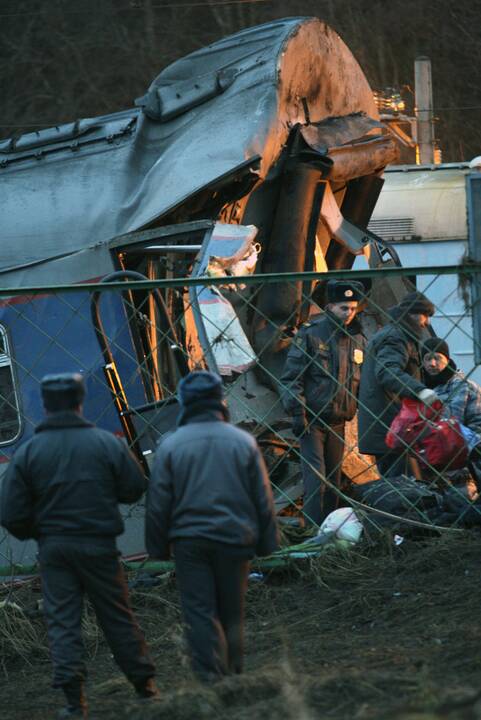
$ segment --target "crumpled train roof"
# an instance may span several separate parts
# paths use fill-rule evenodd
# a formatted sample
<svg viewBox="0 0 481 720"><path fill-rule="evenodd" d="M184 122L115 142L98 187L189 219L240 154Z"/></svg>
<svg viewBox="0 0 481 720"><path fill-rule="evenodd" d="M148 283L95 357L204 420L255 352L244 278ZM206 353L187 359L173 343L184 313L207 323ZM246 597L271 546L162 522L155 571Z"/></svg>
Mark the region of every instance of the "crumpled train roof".
<svg viewBox="0 0 481 720"><path fill-rule="evenodd" d="M355 59L335 32L315 18L289 18L245 30L180 59L160 73L149 89L150 97L160 97L167 115L154 120L139 108L81 121L0 142L1 239L0 272L107 242L115 236L147 227L198 194L201 190L257 160L256 171L262 179L279 156L293 125L312 121L361 111L377 118L371 91ZM209 98L207 89L223 83L222 92ZM187 97L186 108L182 110L183 97ZM196 105L196 82L200 88Z"/></svg>

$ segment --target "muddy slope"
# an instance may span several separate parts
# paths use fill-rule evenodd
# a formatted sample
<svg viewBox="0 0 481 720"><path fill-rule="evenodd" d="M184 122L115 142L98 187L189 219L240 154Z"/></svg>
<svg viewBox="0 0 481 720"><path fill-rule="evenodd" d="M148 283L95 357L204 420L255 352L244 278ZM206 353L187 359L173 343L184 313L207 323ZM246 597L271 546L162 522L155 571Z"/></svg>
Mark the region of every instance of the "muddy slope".
<svg viewBox="0 0 481 720"><path fill-rule="evenodd" d="M161 701L140 705L133 697L129 686L117 670L89 611L84 622L90 674L88 689L92 718L143 720L214 720L256 720L331 718L338 720L401 718L405 720L481 719L481 595L481 537L472 533L406 543L395 549L388 541L375 548L361 548L349 553L336 553L250 584L246 623L246 674L228 679L209 689L201 687L191 677L183 643L175 579L166 575L154 587L138 587L132 592L133 603L157 661ZM0 714L3 720L51 720L63 699L49 687L50 673L43 618L35 615L35 602L40 598L36 582L10 591L7 597L23 610L10 606L0 610Z"/></svg>

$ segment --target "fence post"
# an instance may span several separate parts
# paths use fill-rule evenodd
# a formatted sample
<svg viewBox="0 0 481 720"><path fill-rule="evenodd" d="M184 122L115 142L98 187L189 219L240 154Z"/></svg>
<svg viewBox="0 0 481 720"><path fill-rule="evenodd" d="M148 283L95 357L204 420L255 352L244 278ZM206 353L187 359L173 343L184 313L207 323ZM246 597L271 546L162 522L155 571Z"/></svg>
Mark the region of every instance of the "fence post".
<svg viewBox="0 0 481 720"><path fill-rule="evenodd" d="M472 262L481 263L481 173L471 173L466 176L467 213L468 227L468 239L469 257ZM481 273L473 273L471 276L471 304L473 329L474 349L474 359L476 364L481 364Z"/></svg>
<svg viewBox="0 0 481 720"><path fill-rule="evenodd" d="M422 56L415 59L415 101L416 107L415 111L417 131L417 146L418 164L432 164L434 161L434 139L433 116L433 99L431 69L431 62L428 57Z"/></svg>

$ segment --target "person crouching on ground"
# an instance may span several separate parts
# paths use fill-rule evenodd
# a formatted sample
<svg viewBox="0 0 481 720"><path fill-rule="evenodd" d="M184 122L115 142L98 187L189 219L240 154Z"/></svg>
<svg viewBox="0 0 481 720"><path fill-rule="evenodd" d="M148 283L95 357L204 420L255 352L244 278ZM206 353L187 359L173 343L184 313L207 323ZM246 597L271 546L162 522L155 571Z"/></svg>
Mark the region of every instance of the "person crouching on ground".
<svg viewBox="0 0 481 720"><path fill-rule="evenodd" d="M176 430L162 439L157 449L147 499L146 522L146 545L150 557L163 559L169 557L169 543L173 545L177 580L193 669L200 680L208 682L227 674L241 672L243 656L243 611L249 561L255 555L268 555L278 548L278 536L271 488L265 465L255 439L244 431L230 424L220 377L211 372L197 371L189 374L178 385L178 397L181 409Z"/></svg>
<svg viewBox="0 0 481 720"><path fill-rule="evenodd" d="M463 434L466 440L474 473L474 479L479 493L481 487L481 388L476 382L465 378L464 374L458 370L455 363L450 356L450 350L447 342L437 337L432 337L425 341L422 348L423 380L426 386L434 391L453 417L463 426Z"/></svg>
<svg viewBox="0 0 481 720"><path fill-rule="evenodd" d="M426 339L422 347L423 379L426 387L435 390L437 396L449 409L451 415L455 417L460 423L477 433L481 435L481 387L473 381L465 378L464 374L457 369L456 365L450 356L450 350L446 341L436 337Z"/></svg>
<svg viewBox="0 0 481 720"><path fill-rule="evenodd" d="M155 670L140 629L129 605L127 586L114 539L125 529L117 503L134 503L140 499L146 488L146 481L141 468L125 443L106 431L99 429L83 418L81 411L85 391L83 377L75 372L44 376L41 382L41 391L47 418L35 428L35 435L16 451L9 465L2 487L0 502L0 522L12 535L22 540L33 538L38 541L41 582L50 648L54 671L53 687L63 689L68 705L57 715L60 719L87 717L87 704L84 691L86 672L81 631L84 595L88 596L115 659L141 698L155 697L158 692L153 680Z"/></svg>

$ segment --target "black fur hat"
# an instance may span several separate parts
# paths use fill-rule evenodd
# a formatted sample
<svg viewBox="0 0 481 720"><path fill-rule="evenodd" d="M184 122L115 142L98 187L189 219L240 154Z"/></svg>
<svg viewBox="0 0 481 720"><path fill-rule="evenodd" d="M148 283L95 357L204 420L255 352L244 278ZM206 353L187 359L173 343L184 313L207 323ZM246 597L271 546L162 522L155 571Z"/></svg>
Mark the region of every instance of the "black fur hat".
<svg viewBox="0 0 481 720"><path fill-rule="evenodd" d="M426 296L419 292L416 291L409 293L400 301L398 307L403 313L414 314L423 314L429 316L433 316L435 312L435 307L431 301Z"/></svg>
<svg viewBox="0 0 481 720"><path fill-rule="evenodd" d="M365 295L365 290L362 283L354 281L350 282L346 281L329 280L327 283L326 294L328 303L336 303L356 301L362 300Z"/></svg>
<svg viewBox="0 0 481 720"><path fill-rule="evenodd" d="M79 373L60 373L45 375L41 381L41 393L45 409L50 412L56 412L74 409L81 404L85 396L85 388L83 376Z"/></svg>

